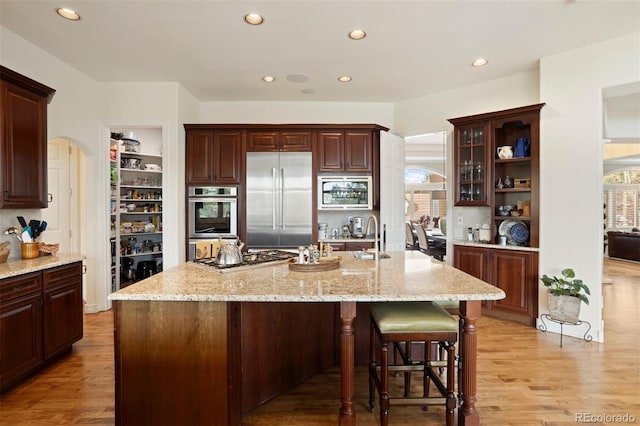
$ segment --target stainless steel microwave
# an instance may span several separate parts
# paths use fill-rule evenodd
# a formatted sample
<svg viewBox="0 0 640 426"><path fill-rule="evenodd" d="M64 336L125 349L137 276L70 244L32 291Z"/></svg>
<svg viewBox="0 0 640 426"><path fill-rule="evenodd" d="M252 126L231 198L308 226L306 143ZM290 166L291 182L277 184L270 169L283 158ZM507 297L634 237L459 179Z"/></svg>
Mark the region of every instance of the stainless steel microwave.
<svg viewBox="0 0 640 426"><path fill-rule="evenodd" d="M371 176L351 176L337 177L322 176L318 178L318 208L321 210L371 210L373 202L373 193L372 180Z"/></svg>

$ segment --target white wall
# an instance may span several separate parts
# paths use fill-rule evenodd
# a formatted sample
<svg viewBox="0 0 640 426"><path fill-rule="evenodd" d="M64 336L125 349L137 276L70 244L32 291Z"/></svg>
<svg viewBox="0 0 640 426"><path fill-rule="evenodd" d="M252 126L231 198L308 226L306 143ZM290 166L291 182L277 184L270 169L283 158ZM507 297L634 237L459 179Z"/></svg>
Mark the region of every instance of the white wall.
<svg viewBox="0 0 640 426"><path fill-rule="evenodd" d="M589 306L582 305L581 319L591 322L594 341L603 341L602 304L602 255L603 251L602 224L602 88L640 81L640 33L540 59L540 98L546 104L542 111L541 129L540 254L540 272L555 275L570 266L590 288L593 295ZM540 290L540 312L546 312L546 292L543 286ZM578 327L565 327L565 333L578 337L582 336Z"/></svg>
<svg viewBox="0 0 640 426"><path fill-rule="evenodd" d="M393 103L358 103L308 102L206 102L201 104L200 123L252 123L269 124L292 123L308 124L325 123L367 123L376 124L390 128L393 133L394 107Z"/></svg>

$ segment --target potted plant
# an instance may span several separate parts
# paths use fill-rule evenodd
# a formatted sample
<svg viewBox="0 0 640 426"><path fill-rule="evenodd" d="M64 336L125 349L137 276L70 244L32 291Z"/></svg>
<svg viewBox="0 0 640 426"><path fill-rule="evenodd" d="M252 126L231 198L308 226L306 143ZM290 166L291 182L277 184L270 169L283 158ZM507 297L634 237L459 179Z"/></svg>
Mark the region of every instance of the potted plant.
<svg viewBox="0 0 640 426"><path fill-rule="evenodd" d="M561 271L562 277L543 275L542 280L543 284L549 289L548 295L549 315L552 319L569 323L578 323L581 303L589 304L588 294L590 295L589 287L580 279L575 279L575 274L573 269L568 268Z"/></svg>

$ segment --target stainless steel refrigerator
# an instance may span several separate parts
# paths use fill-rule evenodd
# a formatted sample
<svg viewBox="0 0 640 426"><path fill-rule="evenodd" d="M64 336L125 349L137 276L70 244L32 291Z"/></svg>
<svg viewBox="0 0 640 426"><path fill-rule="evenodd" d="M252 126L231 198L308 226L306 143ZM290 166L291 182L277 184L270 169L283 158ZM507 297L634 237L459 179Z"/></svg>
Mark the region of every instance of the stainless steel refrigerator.
<svg viewBox="0 0 640 426"><path fill-rule="evenodd" d="M291 248L311 244L312 232L312 154L308 152L248 152L247 156L246 171L246 242L249 248L287 247Z"/></svg>

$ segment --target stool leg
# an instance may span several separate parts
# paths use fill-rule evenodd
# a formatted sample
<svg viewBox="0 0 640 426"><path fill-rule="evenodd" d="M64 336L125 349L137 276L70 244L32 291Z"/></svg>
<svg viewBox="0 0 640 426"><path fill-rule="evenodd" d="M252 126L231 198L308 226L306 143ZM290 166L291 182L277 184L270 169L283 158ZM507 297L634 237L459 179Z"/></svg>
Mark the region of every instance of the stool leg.
<svg viewBox="0 0 640 426"><path fill-rule="evenodd" d="M457 402L455 395L455 374L454 370L455 366L455 345L449 342L445 342L447 353L447 385L446 408L446 426L454 426L454 415Z"/></svg>
<svg viewBox="0 0 640 426"><path fill-rule="evenodd" d="M411 371L405 371L404 374L404 397L409 397L410 392L411 380ZM411 349L412 351L412 342L408 340L405 344L406 365L411 365L413 361L412 360Z"/></svg>
<svg viewBox="0 0 640 426"><path fill-rule="evenodd" d="M458 400L460 405L463 401L463 394L462 390L463 388L462 384L463 356L462 358L463 350L463 340L464 320L462 315L459 315L459 321L458 344L457 372L458 374Z"/></svg>
<svg viewBox="0 0 640 426"><path fill-rule="evenodd" d="M373 412L375 405L375 375L377 375L376 366L376 334L374 325L371 322L370 327L370 341L369 364L369 410Z"/></svg>
<svg viewBox="0 0 640 426"><path fill-rule="evenodd" d="M390 406L388 390L388 344L384 341L382 344L380 361L381 367L381 375L380 406L380 422L381 426L388 426L389 420L389 408Z"/></svg>
<svg viewBox="0 0 640 426"><path fill-rule="evenodd" d="M432 368L430 362L432 359L432 342L428 341L425 341L425 358L424 362L423 383L423 397L429 397L430 389L430 377L428 373L428 369ZM428 408L428 406L425 407Z"/></svg>

